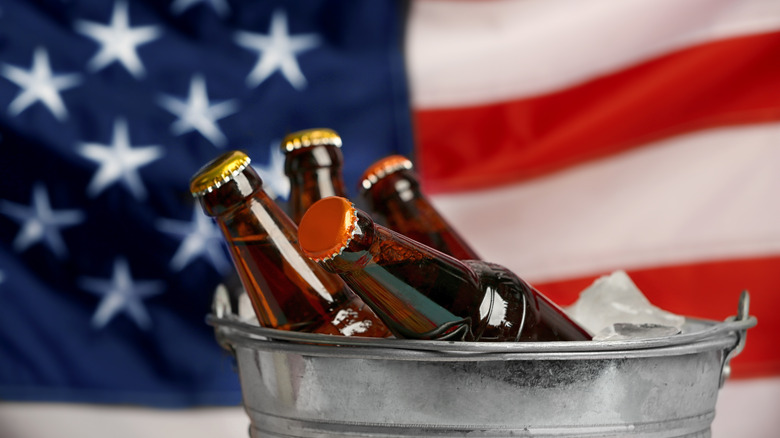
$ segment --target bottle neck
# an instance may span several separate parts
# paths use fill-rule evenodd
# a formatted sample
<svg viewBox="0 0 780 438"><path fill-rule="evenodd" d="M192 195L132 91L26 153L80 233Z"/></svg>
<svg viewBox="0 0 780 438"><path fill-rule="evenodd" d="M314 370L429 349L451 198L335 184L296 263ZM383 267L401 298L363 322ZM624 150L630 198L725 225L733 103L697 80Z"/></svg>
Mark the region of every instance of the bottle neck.
<svg viewBox="0 0 780 438"><path fill-rule="evenodd" d="M263 240L272 240L275 246L286 246L285 241L297 243L297 227L283 211L267 194L262 188L262 181L253 168L248 167L211 192L202 196L200 200L204 210L208 215L213 216L222 230L229 243L246 240L258 241Z"/></svg>
<svg viewBox="0 0 780 438"><path fill-rule="evenodd" d="M203 209L206 214L213 217L221 215L228 211L237 207L250 197L259 193L265 195L262 191L262 181L256 172L250 167L248 167L224 183L210 192L199 197L199 201Z"/></svg>
<svg viewBox="0 0 780 438"><path fill-rule="evenodd" d="M405 210L394 212L386 206L387 202L392 202L400 205L414 201L423 197L417 180L408 170L399 170L379 179L371 185L369 189L364 190L362 193L366 201L373 211L380 213L386 216L392 213L400 217L411 218L415 211Z"/></svg>
<svg viewBox="0 0 780 438"><path fill-rule="evenodd" d="M387 227L406 236L461 260L476 260L481 259L476 253L460 236L453 228L439 213L421 191L417 179L410 170L400 170L381 178L362 194L369 207Z"/></svg>
<svg viewBox="0 0 780 438"><path fill-rule="evenodd" d="M290 199L291 217L298 224L303 215L313 203L325 197L334 196L348 197L342 174L342 167L343 159L340 149L331 145L325 145L298 149L288 152L285 159L285 172L290 181Z"/></svg>
<svg viewBox="0 0 780 438"><path fill-rule="evenodd" d="M366 214L357 210L357 225L352 239L338 255L320 262L329 270L340 273L347 284L367 302L397 336L408 338L427 339L449 339L472 340L477 334L470 329L482 319L479 313L480 305L486 297L486 291L481 288L477 276L466 264L454 258L421 244L380 225L376 225Z"/></svg>

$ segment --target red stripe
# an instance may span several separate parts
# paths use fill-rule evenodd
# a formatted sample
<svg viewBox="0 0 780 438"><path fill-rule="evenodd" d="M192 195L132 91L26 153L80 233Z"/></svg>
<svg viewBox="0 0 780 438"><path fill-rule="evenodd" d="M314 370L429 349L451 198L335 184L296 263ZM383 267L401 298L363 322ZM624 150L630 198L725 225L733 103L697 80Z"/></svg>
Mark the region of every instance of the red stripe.
<svg viewBox="0 0 780 438"><path fill-rule="evenodd" d="M780 328L780 319L777 314L780 304L780 257L775 257L705 263L628 271L631 278L652 303L666 310L683 315L720 321L736 314L741 290L748 290L751 296L750 314L757 317L758 325L748 330L746 348L732 363L733 377L739 378L772 375L780 375L780 349L777 345ZM597 276L535 284L540 291L561 305L569 305L576 300L581 290L590 285Z"/></svg>
<svg viewBox="0 0 780 438"><path fill-rule="evenodd" d="M427 193L468 190L527 178L677 134L712 127L780 120L780 32L775 32L714 42L679 51L563 91L531 98L477 107L416 111L418 169Z"/></svg>

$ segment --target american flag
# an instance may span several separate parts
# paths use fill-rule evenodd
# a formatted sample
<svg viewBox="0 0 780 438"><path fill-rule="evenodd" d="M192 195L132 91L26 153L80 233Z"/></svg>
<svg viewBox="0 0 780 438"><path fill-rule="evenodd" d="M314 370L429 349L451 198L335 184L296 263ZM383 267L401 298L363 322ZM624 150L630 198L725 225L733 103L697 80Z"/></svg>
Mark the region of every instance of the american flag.
<svg viewBox="0 0 780 438"><path fill-rule="evenodd" d="M410 116L401 51L401 7L391 0L352 4L336 1L229 2L225 1L60 1L36 2L8 0L0 5L0 240L0 398L8 400L120 403L167 407L239 404L240 392L236 374L205 321L214 287L232 268L219 233L188 193L189 179L203 164L228 148L246 150L265 182L267 191L284 203L289 191L278 142L290 131L320 126L331 127L342 135L347 164L344 175L352 189L364 168L387 153L411 153Z"/></svg>
<svg viewBox="0 0 780 438"><path fill-rule="evenodd" d="M271 154L284 133L323 125L343 134L348 187L372 160L393 151L412 156L427 194L483 258L505 265L564 306L598 276L623 268L654 304L679 314L718 320L735 314L740 291L749 289L758 326L748 331L746 348L733 362L733 375L720 393L712 436L775 437L780 429L780 353L776 347L780 282L780 202L780 2L774 0L413 0L409 2L242 2L235 0L135 2L5 1L0 6L0 117L2 121L0 207L0 397L13 400L128 401L154 407L238 402L236 376L203 322L211 292L227 263L186 193L186 181L201 164L226 148L245 148L266 174L267 187L284 201L285 179L277 178L281 156ZM101 430L120 438L163 430L162 415L132 413L133 427L117 428L125 419L116 408L89 415L86 409L56 411L13 402L0 405L0 426L29 432L15 436L47 436L67 426L82 438ZM246 436L246 416L236 407L231 419L202 410L188 417L167 411L169 437ZM136 295L105 298L131 282ZM102 44L109 27L129 37ZM222 433L223 426L239 421L234 434ZM107 367L121 365L121 377Z"/></svg>

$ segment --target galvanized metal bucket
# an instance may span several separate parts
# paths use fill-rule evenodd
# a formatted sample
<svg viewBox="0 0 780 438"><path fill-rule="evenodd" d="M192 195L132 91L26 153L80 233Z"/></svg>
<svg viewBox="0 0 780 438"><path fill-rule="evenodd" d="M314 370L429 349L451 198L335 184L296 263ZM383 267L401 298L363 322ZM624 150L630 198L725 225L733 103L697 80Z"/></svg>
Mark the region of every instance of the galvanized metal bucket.
<svg viewBox="0 0 780 438"><path fill-rule="evenodd" d="M722 322L688 319L681 333L667 337L614 341L529 343L479 343L365 339L287 332L256 327L225 315L208 317L221 344L235 354L252 437L494 437L517 436L550 437L709 437L719 388L729 373L729 361L743 349L747 329L756 324L756 318L748 316L748 297L743 293L737 316Z"/></svg>

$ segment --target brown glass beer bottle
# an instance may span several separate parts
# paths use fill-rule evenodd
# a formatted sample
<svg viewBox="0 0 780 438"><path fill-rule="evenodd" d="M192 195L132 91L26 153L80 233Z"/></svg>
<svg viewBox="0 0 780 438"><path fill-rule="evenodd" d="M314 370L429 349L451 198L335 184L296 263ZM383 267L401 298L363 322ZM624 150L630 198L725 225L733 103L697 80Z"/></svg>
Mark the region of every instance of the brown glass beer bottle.
<svg viewBox="0 0 780 438"><path fill-rule="evenodd" d="M481 259L475 252L442 216L420 190L420 186L411 161L401 155L392 155L379 160L366 169L361 179L360 192L374 218L385 226L406 236L461 260L476 260Z"/></svg>
<svg viewBox="0 0 780 438"><path fill-rule="evenodd" d="M333 196L347 197L345 186L342 175L343 157L340 149L342 142L340 137L334 130L323 128L315 128L291 133L284 138L281 145L285 158L285 172L290 182L290 198L289 205L292 219L298 224L306 211L313 203L324 197Z"/></svg>
<svg viewBox="0 0 780 438"><path fill-rule="evenodd" d="M502 266L478 260L461 261L373 222L369 216L343 197L330 197L318 201L306 213L299 228L299 242L305 254L331 271L339 274L353 290L370 306L398 338L494 341L534 341L589 340L591 336L564 314L562 310L533 288Z"/></svg>
<svg viewBox="0 0 780 438"><path fill-rule="evenodd" d="M249 297L261 326L280 329L339 335L384 337L389 336L388 330L372 311L351 291L338 276L325 271L302 254L297 241L297 226L262 189L262 180L249 164L250 158L241 151L231 151L224 154L207 164L193 176L190 186L191 193L197 197L206 214L214 217L227 242L234 264Z"/></svg>

